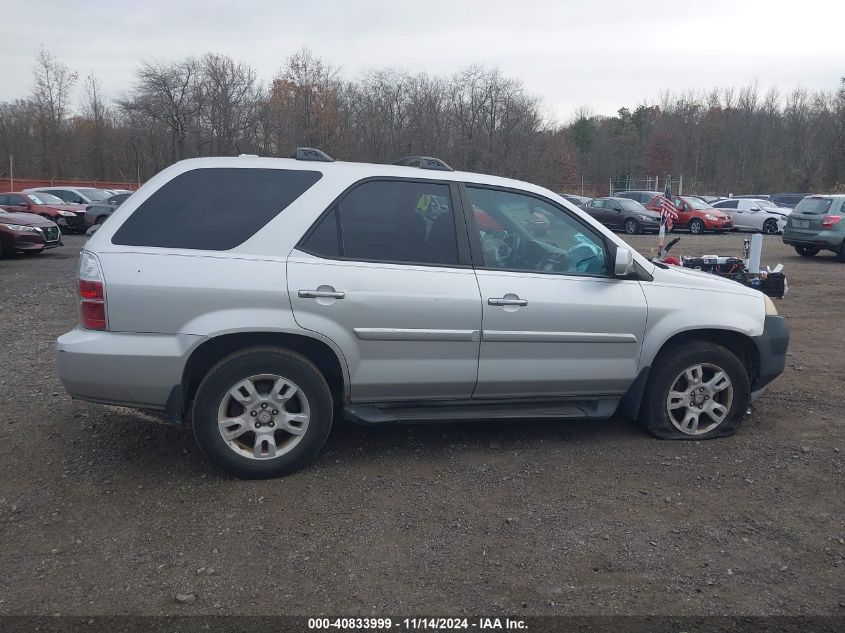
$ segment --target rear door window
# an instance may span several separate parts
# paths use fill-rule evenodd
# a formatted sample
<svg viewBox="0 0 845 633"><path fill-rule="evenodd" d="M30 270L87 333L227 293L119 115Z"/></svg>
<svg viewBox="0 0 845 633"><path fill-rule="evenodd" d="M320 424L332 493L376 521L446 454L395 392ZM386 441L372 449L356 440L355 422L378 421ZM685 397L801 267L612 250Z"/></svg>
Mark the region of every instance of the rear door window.
<svg viewBox="0 0 845 633"><path fill-rule="evenodd" d="M734 200L730 201L719 202L714 205L715 209L716 208L738 209L738 201Z"/></svg>
<svg viewBox="0 0 845 633"><path fill-rule="evenodd" d="M364 182L345 195L307 236L301 247L305 251L318 256L360 261L450 266L458 265L459 260L453 208L448 184L428 182L393 180Z"/></svg>
<svg viewBox="0 0 845 633"><path fill-rule="evenodd" d="M223 168L205 168L186 172L169 181L140 205L114 234L112 242L120 245L209 250L226 250L236 247L251 237L318 181L322 176L321 172L301 170Z"/></svg>

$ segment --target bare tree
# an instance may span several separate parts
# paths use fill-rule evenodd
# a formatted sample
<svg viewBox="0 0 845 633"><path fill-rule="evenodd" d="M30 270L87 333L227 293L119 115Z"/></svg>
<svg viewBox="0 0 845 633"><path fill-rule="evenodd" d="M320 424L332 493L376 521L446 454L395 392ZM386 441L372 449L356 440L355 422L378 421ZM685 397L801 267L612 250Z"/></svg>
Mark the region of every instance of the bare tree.
<svg viewBox="0 0 845 633"><path fill-rule="evenodd" d="M60 175L64 159L64 127L68 114L72 90L78 78L77 73L70 71L67 66L55 59L46 49L42 48L37 55L34 73L34 84L32 97L38 115L41 167L44 172L53 175Z"/></svg>

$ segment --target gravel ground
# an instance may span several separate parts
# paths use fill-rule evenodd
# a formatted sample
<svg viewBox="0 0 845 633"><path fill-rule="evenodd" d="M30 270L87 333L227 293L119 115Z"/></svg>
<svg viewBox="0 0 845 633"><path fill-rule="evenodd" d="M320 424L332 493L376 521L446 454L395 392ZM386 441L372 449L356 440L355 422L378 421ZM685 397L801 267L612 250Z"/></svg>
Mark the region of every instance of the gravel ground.
<svg viewBox="0 0 845 633"><path fill-rule="evenodd" d="M64 247L36 257L13 257L0 262L0 614L445 614L845 614L845 477L843 471L845 420L839 397L845 378L841 320L845 310L845 267L828 254L802 260L775 237L765 238L764 262L785 264L791 292L777 307L789 318L793 339L786 372L771 387L734 438L703 442L658 442L621 418L602 422L487 423L370 428L338 423L316 464L282 480L246 482L224 476L205 461L189 435L141 413L70 400L54 374L54 338L76 325L75 265L83 237L68 236ZM678 254L740 254L741 235L683 237ZM630 240L645 253L654 244L654 236ZM196 597L191 604L177 604L177 594Z"/></svg>

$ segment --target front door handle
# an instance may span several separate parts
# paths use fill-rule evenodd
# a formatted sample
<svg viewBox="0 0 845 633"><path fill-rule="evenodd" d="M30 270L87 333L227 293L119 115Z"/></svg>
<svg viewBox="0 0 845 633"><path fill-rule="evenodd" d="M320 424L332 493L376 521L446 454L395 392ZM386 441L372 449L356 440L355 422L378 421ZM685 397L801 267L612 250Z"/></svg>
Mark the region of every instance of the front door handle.
<svg viewBox="0 0 845 633"><path fill-rule="evenodd" d="M327 290L318 290L299 290L297 295L301 298L325 298L342 299L345 297L345 293L341 291Z"/></svg>
<svg viewBox="0 0 845 633"><path fill-rule="evenodd" d="M518 298L518 297L510 298L514 296L513 295L501 298L488 298L488 305L495 306L526 306L528 302L527 300Z"/></svg>

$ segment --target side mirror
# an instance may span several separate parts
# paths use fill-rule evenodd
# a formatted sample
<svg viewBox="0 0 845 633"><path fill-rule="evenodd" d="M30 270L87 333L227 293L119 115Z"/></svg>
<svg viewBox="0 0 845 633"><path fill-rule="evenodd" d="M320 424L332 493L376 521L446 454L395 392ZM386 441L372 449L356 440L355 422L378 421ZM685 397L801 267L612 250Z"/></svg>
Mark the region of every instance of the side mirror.
<svg viewBox="0 0 845 633"><path fill-rule="evenodd" d="M633 254L631 250L627 248L619 246L617 247L614 268L614 275L618 277L627 277L634 269L634 263Z"/></svg>

